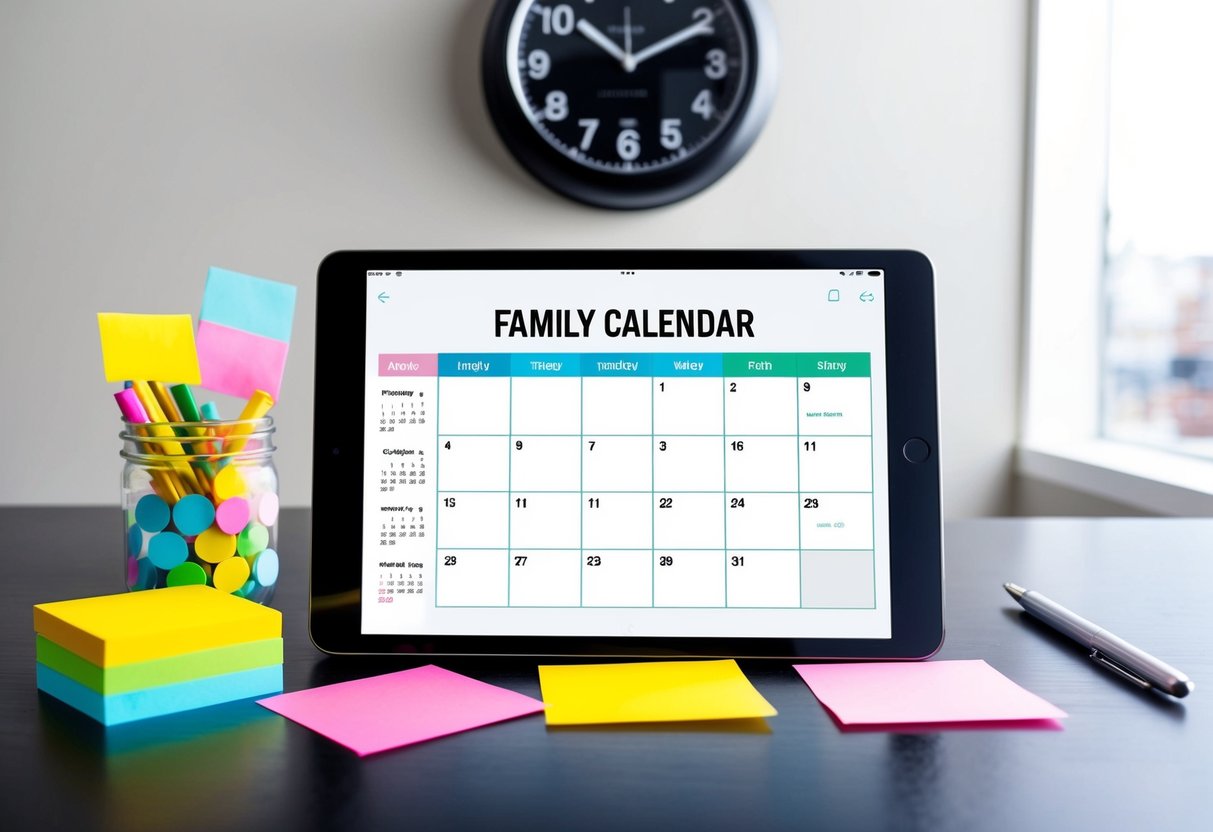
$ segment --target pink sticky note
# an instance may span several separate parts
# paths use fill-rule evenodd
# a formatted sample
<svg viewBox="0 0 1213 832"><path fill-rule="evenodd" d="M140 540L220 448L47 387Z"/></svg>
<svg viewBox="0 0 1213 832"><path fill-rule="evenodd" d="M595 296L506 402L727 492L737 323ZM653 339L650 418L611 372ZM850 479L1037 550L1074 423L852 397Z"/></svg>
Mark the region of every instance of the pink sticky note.
<svg viewBox="0 0 1213 832"><path fill-rule="evenodd" d="M288 343L203 320L199 324L196 336L196 345L201 375L201 385L210 390L247 399L257 390L263 390L277 401L289 348Z"/></svg>
<svg viewBox="0 0 1213 832"><path fill-rule="evenodd" d="M257 701L263 706L330 738L363 756L448 735L542 711L545 705L538 700L429 665L418 668L301 691L284 694Z"/></svg>
<svg viewBox="0 0 1213 832"><path fill-rule="evenodd" d="M1021 687L981 660L800 665L794 667L821 703L844 725L877 725L1045 720L1064 718L1067 714L1047 701Z"/></svg>

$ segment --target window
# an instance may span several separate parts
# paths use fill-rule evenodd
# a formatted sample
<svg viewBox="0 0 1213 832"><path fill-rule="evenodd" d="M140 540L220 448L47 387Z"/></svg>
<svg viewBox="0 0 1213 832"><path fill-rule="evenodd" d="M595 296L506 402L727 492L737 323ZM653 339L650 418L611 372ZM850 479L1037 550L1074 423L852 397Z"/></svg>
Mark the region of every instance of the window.
<svg viewBox="0 0 1213 832"><path fill-rule="evenodd" d="M1111 0L1075 3L1070 0L1038 0L1036 7L1026 268L1027 272L1024 401L1019 469L1021 473L1160 513L1213 515L1213 112L1207 87L1213 75L1213 4L1183 0Z"/></svg>

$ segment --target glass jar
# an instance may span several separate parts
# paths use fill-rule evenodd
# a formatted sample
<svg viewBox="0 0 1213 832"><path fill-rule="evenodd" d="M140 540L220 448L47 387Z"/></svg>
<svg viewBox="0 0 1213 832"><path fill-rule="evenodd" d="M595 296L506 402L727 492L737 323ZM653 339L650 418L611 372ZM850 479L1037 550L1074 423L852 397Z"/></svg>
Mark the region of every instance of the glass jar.
<svg viewBox="0 0 1213 832"><path fill-rule="evenodd" d="M140 590L187 584L203 584L264 604L272 599L278 578L277 523L279 512L278 477L273 458L273 419L134 424L125 422L123 433L121 499L124 516L124 559L127 589Z"/></svg>

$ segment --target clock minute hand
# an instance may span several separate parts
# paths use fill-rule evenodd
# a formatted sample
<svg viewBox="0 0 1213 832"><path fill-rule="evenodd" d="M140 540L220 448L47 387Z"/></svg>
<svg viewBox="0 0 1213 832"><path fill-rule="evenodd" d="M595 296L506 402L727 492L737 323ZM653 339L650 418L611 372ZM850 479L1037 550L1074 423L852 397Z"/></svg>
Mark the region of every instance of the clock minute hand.
<svg viewBox="0 0 1213 832"><path fill-rule="evenodd" d="M625 69L631 71L642 62L690 39L713 31L710 21L697 21L697 22L649 46L630 56L624 61Z"/></svg>
<svg viewBox="0 0 1213 832"><path fill-rule="evenodd" d="M622 64L626 66L629 56L615 43L600 30L586 19L582 18L576 22L576 29L589 40L597 45Z"/></svg>

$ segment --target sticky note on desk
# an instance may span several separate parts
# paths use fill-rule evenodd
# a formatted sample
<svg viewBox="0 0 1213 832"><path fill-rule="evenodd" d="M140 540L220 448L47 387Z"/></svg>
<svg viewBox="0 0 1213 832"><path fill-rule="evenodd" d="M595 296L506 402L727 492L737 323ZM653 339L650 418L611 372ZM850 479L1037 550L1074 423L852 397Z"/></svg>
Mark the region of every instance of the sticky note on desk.
<svg viewBox="0 0 1213 832"><path fill-rule="evenodd" d="M610 664L539 666L539 673L547 723L553 725L687 721L751 718L774 716L777 712L756 690L733 660L683 661Z"/></svg>
<svg viewBox="0 0 1213 832"><path fill-rule="evenodd" d="M795 665L795 669L821 703L844 725L897 725L935 723L966 723L1052 720L1067 717L1065 712L1015 683L982 660L902 662Z"/></svg>
<svg viewBox="0 0 1213 832"><path fill-rule="evenodd" d="M278 399L289 346L297 289L291 285L214 267L209 269L201 310L197 340L203 387L247 399L257 390L263 390Z"/></svg>
<svg viewBox="0 0 1213 832"><path fill-rule="evenodd" d="M259 704L333 740L363 756L452 734L541 711L544 703L527 696L429 665L423 667L290 693L259 700Z"/></svg>
<svg viewBox="0 0 1213 832"><path fill-rule="evenodd" d="M200 383L201 377L191 318L187 315L162 315L111 313L98 313L98 321L106 381L113 382L131 379L192 384Z"/></svg>

